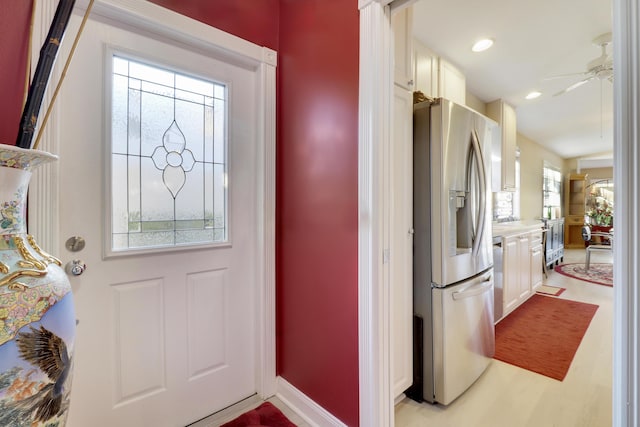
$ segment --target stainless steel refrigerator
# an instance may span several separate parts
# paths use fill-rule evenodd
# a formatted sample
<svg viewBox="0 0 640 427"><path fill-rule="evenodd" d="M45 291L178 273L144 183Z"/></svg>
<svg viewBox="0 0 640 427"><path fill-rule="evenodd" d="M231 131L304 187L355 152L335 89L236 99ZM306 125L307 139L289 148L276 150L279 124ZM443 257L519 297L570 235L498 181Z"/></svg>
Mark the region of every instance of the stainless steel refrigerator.
<svg viewBox="0 0 640 427"><path fill-rule="evenodd" d="M443 99L414 104L414 253L413 257L414 277L414 384L406 393L416 400L449 404L471 386L489 364L495 349L492 235L491 228L491 149L494 139L500 137L498 124L468 108Z"/></svg>

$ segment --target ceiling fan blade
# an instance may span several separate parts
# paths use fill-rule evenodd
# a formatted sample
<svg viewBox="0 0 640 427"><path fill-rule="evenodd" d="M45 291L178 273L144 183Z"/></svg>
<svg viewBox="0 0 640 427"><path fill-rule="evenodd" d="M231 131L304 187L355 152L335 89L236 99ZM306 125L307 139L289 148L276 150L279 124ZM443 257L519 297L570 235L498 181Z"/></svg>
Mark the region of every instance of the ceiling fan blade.
<svg viewBox="0 0 640 427"><path fill-rule="evenodd" d="M571 91L583 85L596 78L597 77L590 77L585 79L584 79L575 83L571 85L565 89L553 95L555 97Z"/></svg>
<svg viewBox="0 0 640 427"><path fill-rule="evenodd" d="M577 76L584 75L588 74L588 72L575 72L577 73L572 73L556 75L543 78L542 80L544 81L557 79Z"/></svg>

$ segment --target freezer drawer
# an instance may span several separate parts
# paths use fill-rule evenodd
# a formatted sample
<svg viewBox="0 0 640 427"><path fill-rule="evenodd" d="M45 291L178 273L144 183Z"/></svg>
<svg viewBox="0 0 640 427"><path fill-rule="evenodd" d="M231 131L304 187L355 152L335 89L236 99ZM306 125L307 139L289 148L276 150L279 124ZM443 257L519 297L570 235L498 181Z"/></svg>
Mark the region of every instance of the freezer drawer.
<svg viewBox="0 0 640 427"><path fill-rule="evenodd" d="M491 269L481 275L459 284L443 288L433 288L433 373L435 401L447 405L460 395L477 380L487 367L493 357L495 350L493 269Z"/></svg>

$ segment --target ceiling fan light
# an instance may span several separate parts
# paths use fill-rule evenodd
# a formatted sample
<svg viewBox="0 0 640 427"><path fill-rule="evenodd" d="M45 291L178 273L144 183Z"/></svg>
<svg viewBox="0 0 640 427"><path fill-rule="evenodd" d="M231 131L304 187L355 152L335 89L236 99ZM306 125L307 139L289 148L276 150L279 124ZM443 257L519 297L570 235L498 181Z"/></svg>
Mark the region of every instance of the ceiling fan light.
<svg viewBox="0 0 640 427"><path fill-rule="evenodd" d="M488 49L492 46L494 42L493 39L486 38L488 39L482 39L476 42L472 47L472 51L475 52L480 52L484 51Z"/></svg>
<svg viewBox="0 0 640 427"><path fill-rule="evenodd" d="M541 92L537 91L532 91L525 96L525 99L530 100L540 97L542 94Z"/></svg>

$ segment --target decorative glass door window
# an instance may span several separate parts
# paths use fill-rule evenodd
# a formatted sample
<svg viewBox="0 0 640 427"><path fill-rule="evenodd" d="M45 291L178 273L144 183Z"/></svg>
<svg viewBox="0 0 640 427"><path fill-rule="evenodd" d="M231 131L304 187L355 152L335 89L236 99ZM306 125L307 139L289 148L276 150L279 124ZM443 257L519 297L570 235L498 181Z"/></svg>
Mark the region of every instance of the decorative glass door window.
<svg viewBox="0 0 640 427"><path fill-rule="evenodd" d="M222 243L228 240L227 195L227 87L223 84L205 80L114 55L112 59L111 134L111 250L116 251Z"/></svg>

